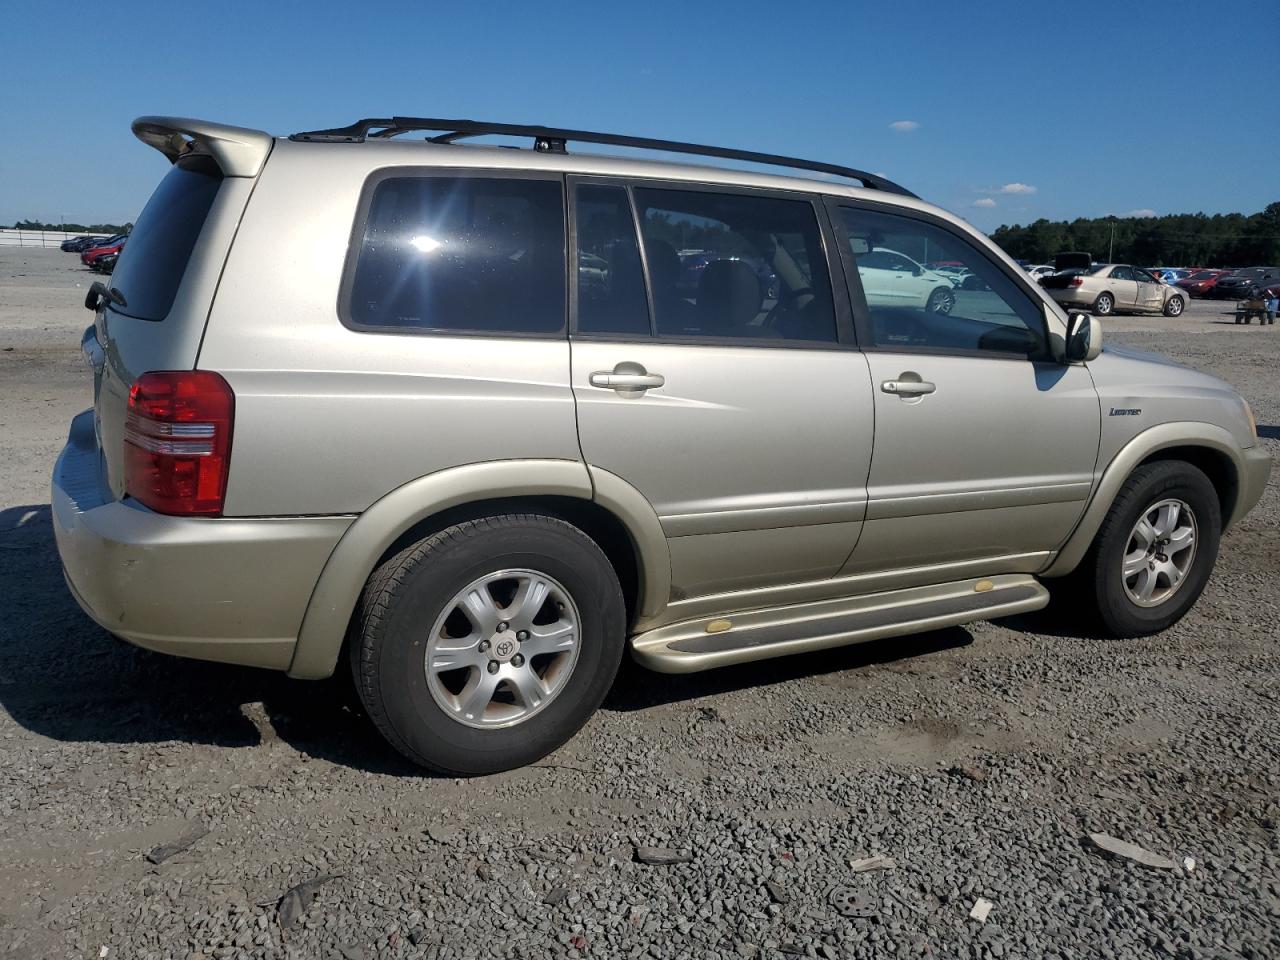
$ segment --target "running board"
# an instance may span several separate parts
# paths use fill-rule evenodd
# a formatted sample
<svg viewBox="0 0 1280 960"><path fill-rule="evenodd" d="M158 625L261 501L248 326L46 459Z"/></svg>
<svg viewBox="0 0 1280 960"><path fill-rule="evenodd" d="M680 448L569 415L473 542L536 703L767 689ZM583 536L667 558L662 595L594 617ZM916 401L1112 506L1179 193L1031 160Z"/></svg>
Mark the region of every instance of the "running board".
<svg viewBox="0 0 1280 960"><path fill-rule="evenodd" d="M1048 591L1030 575L1014 574L839 599L753 610L744 613L702 618L664 626L631 638L634 658L642 665L659 673L684 673L924 631L1042 609L1049 601Z"/></svg>

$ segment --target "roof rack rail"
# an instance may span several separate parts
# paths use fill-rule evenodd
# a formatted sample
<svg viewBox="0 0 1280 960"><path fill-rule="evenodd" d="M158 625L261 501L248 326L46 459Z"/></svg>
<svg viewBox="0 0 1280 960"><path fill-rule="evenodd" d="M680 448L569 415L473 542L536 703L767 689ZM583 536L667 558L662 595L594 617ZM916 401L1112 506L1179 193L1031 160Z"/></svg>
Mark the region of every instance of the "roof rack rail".
<svg viewBox="0 0 1280 960"><path fill-rule="evenodd" d="M468 138L489 135L505 135L533 138L535 151L564 154L567 141L572 141L704 156L801 169L857 180L866 187L909 197L916 196L901 186L883 177L853 168L786 156L683 142L541 126L454 119L393 117L389 118L364 118L344 127L296 133L289 140L315 142L363 142L369 139L384 139L415 131L441 131L439 135L427 138L431 143L447 144Z"/></svg>

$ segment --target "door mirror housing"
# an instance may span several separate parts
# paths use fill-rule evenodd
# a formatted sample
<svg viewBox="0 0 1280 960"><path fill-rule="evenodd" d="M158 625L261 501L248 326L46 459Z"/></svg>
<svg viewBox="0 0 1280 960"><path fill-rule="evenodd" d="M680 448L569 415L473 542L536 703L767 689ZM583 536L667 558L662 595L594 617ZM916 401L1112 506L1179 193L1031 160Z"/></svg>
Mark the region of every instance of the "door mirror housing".
<svg viewBox="0 0 1280 960"><path fill-rule="evenodd" d="M1068 318L1067 336L1065 341L1064 362L1069 363L1092 361L1098 357L1102 348L1102 331L1100 321L1086 312L1070 311Z"/></svg>

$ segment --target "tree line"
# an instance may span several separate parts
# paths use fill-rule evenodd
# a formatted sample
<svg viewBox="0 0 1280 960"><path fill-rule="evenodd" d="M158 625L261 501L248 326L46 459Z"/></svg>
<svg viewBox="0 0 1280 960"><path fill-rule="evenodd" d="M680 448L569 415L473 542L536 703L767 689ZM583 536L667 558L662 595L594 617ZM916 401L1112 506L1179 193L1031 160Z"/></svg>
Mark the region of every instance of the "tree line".
<svg viewBox="0 0 1280 960"><path fill-rule="evenodd" d="M69 222L65 223L47 223L31 220L21 220L13 225L13 229L33 232L42 231L101 234L112 234L127 233L132 229L133 223L122 224L85 224Z"/></svg>
<svg viewBox="0 0 1280 960"><path fill-rule="evenodd" d="M1040 219L1028 225L1002 225L990 237L1011 256L1039 263L1051 263L1055 253L1070 251L1088 252L1098 261L1155 266L1241 267L1280 264L1280 200L1256 214L1174 214L1165 216L1081 218L1069 222Z"/></svg>

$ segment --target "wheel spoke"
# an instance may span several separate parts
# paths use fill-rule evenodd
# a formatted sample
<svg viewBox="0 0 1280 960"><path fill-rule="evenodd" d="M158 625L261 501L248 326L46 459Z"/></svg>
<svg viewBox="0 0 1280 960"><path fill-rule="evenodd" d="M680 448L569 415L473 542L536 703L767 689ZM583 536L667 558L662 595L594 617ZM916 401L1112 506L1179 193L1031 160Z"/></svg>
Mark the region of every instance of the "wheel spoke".
<svg viewBox="0 0 1280 960"><path fill-rule="evenodd" d="M437 648L431 651L428 662L429 668L433 673L439 673L484 665L485 658L479 655L474 647L460 647L443 649Z"/></svg>
<svg viewBox="0 0 1280 960"><path fill-rule="evenodd" d="M574 624L563 621L554 624L530 627L531 636L521 644L521 653L527 658L541 655L565 652L571 649L576 642L576 628Z"/></svg>
<svg viewBox="0 0 1280 960"><path fill-rule="evenodd" d="M1176 502L1169 502L1162 505L1159 509L1154 527L1157 535L1162 538L1170 536L1176 528L1180 513L1180 504Z"/></svg>
<svg viewBox="0 0 1280 960"><path fill-rule="evenodd" d="M538 706L547 694L547 688L541 679L528 665L524 667L515 669L507 678L514 690L517 698L526 709L532 709Z"/></svg>
<svg viewBox="0 0 1280 960"><path fill-rule="evenodd" d="M481 636L494 633L501 618L501 614L486 585L476 585L469 589L461 599L462 608L476 630Z"/></svg>
<svg viewBox="0 0 1280 960"><path fill-rule="evenodd" d="M1140 550L1133 553L1128 554L1124 557L1123 564L1123 576L1127 579L1138 573L1147 566L1147 556L1145 551Z"/></svg>
<svg viewBox="0 0 1280 960"><path fill-rule="evenodd" d="M458 697L459 712L468 719L477 721L492 700L499 682L499 676L483 670L476 670Z"/></svg>
<svg viewBox="0 0 1280 960"><path fill-rule="evenodd" d="M525 628L531 627L534 618L545 604L551 590L551 585L544 579L534 576L529 576L521 581L511 604L505 609L504 614L512 623Z"/></svg>
<svg viewBox="0 0 1280 960"><path fill-rule="evenodd" d="M1184 573L1175 564L1170 561L1165 561L1157 566L1157 573L1162 574L1165 578L1171 591L1182 580Z"/></svg>
<svg viewBox="0 0 1280 960"><path fill-rule="evenodd" d="M1150 547L1158 537L1157 532L1145 515L1135 527L1133 531L1133 541L1136 541L1138 547L1144 551Z"/></svg>
<svg viewBox="0 0 1280 960"><path fill-rule="evenodd" d="M1194 545L1195 537L1194 528L1187 526L1175 531L1169 538L1169 542L1165 550L1166 555L1173 556Z"/></svg>
<svg viewBox="0 0 1280 960"><path fill-rule="evenodd" d="M1137 581L1133 589L1136 596L1143 601L1149 601L1155 589L1156 581L1156 574L1154 570L1149 568L1144 568L1139 572Z"/></svg>

